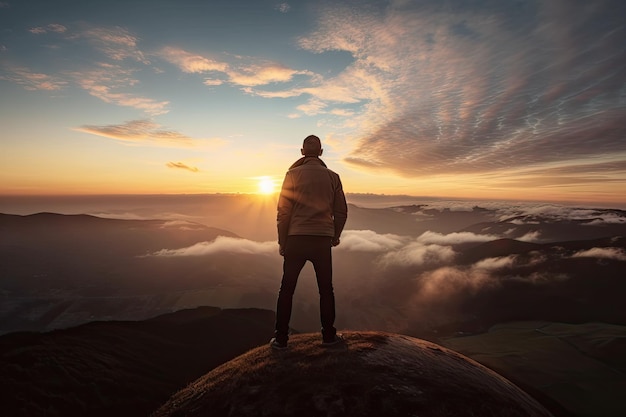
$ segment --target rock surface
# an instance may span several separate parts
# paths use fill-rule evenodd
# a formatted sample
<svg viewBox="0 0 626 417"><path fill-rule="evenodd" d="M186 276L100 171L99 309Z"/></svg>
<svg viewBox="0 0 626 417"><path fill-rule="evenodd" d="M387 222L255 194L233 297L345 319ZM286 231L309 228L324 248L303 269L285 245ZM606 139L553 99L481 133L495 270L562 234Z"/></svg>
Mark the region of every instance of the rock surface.
<svg viewBox="0 0 626 417"><path fill-rule="evenodd" d="M330 348L321 346L319 334L305 334L292 336L287 351L274 351L268 346L259 347L216 368L174 395L154 413L153 417L196 416L349 416L424 417L447 416L522 416L527 417L552 415L535 400L503 377L472 360L453 351L429 342L402 335L377 332L344 332L345 342Z"/></svg>

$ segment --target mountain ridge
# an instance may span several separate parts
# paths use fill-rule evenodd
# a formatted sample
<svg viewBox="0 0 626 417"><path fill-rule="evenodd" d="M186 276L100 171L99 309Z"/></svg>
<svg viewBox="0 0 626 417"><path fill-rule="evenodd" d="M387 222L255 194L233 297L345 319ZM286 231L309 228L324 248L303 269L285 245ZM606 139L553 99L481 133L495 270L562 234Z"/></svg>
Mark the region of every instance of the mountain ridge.
<svg viewBox="0 0 626 417"><path fill-rule="evenodd" d="M247 309L224 310L212 307L199 308L177 312L138 322L113 321L88 323L76 327L43 333L21 332L0 336L0 391L3 397L3 411L12 416L42 415L63 417L123 415L127 416L146 415L152 411L173 392L216 366L266 342L273 329L274 313L270 311Z"/></svg>

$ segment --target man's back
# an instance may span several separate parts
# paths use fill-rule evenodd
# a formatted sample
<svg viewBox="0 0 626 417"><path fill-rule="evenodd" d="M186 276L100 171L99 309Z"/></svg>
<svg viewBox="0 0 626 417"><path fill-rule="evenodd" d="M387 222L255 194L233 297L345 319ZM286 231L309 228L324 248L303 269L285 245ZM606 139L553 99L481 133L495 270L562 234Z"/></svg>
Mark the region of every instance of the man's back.
<svg viewBox="0 0 626 417"><path fill-rule="evenodd" d="M336 222L340 220L342 228L347 216L347 208L339 175L328 169L318 157L305 157L299 165L292 168L286 174L278 204L278 219L279 231L283 228L288 229L287 235L305 235L328 236L334 237L336 233Z"/></svg>

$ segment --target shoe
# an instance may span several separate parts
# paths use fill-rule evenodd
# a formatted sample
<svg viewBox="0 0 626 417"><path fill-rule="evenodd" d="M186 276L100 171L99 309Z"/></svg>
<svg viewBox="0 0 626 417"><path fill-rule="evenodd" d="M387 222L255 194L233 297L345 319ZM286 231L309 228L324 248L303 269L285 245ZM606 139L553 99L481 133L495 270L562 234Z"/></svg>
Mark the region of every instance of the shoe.
<svg viewBox="0 0 626 417"><path fill-rule="evenodd" d="M288 347L286 343L280 343L276 338L272 338L270 341L270 345L272 349L277 350L286 350Z"/></svg>
<svg viewBox="0 0 626 417"><path fill-rule="evenodd" d="M327 346L325 347L337 345L338 344L344 342L344 340L340 334L336 334L332 340L328 341L324 341L322 342L322 346Z"/></svg>

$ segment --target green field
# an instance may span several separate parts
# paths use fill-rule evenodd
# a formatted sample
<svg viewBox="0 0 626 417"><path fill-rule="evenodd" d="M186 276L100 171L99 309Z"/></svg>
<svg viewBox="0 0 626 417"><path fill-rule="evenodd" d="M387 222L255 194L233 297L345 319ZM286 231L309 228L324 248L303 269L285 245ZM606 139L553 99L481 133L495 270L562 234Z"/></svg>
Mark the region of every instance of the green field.
<svg viewBox="0 0 626 417"><path fill-rule="evenodd" d="M567 415L590 417L626 416L626 327L602 323L571 324L533 321L529 322L513 322L493 326L487 333L442 339L440 343L491 368L532 393L556 402L562 406Z"/></svg>

